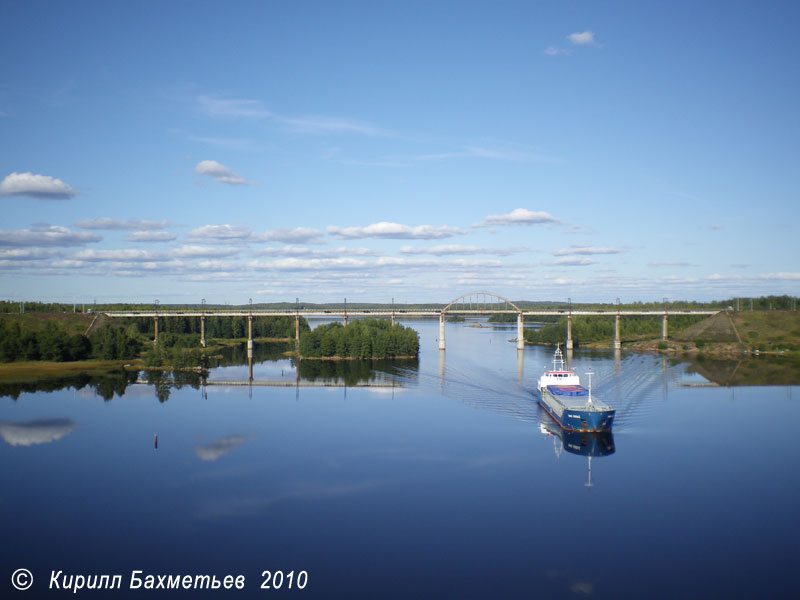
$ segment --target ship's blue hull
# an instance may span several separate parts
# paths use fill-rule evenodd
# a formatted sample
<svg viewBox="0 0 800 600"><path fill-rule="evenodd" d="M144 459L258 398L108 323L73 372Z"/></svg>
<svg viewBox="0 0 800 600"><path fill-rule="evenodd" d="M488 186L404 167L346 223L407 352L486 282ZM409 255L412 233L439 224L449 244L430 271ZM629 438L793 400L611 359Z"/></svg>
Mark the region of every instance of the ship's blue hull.
<svg viewBox="0 0 800 600"><path fill-rule="evenodd" d="M568 431L589 432L604 432L611 431L615 414L615 410L589 410L566 407L560 414L545 401L544 394L548 394L548 391L542 391L540 396L539 403L545 410L556 422L560 427Z"/></svg>

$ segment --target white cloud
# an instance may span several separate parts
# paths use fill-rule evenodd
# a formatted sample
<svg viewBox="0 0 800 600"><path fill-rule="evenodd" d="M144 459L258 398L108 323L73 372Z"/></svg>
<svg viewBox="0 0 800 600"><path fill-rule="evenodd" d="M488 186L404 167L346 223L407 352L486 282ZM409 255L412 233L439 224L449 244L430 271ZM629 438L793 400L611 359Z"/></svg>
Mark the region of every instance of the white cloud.
<svg viewBox="0 0 800 600"><path fill-rule="evenodd" d="M304 227L271 229L259 234L254 232L249 227L225 224L221 225L208 225L192 230L185 238L190 241L209 243L219 243L238 242L242 243L255 242L272 242L317 244L323 242L324 233L318 230Z"/></svg>
<svg viewBox="0 0 800 600"><path fill-rule="evenodd" d="M369 264L365 261L352 258L342 257L337 258L284 258L266 262L260 261L253 261L246 265L254 269L265 270L274 270L297 271L320 270L324 271L331 270L361 269L368 268Z"/></svg>
<svg viewBox="0 0 800 600"><path fill-rule="evenodd" d="M550 56L567 55L570 53L565 49L560 48L552 46L548 46L544 51L544 53Z"/></svg>
<svg viewBox="0 0 800 600"><path fill-rule="evenodd" d="M570 257L563 257L554 261L550 264L558 266L586 266L594 264L598 262L593 259L586 258Z"/></svg>
<svg viewBox="0 0 800 600"><path fill-rule="evenodd" d="M46 250L39 248L24 249L18 248L12 249L4 249L0 250L0 260L13 260L20 261L41 260L48 259L62 255L63 253L59 251L50 250Z"/></svg>
<svg viewBox="0 0 800 600"><path fill-rule="evenodd" d="M467 233L459 228L447 226L432 226L428 225L412 226L389 222L380 222L363 227L353 227L341 228L334 226L330 226L326 229L328 233L339 239L375 238L388 239L441 239Z"/></svg>
<svg viewBox="0 0 800 600"><path fill-rule="evenodd" d="M687 266L685 267L694 266L698 266L691 263L683 261L652 261L648 263L648 266Z"/></svg>
<svg viewBox="0 0 800 600"><path fill-rule="evenodd" d="M516 253L525 252L529 250L523 247L507 248L489 248L483 247L452 244L453 245L439 245L428 247L402 246L398 251L403 254L429 254L438 256L449 255L464 255L487 254L501 256L507 256Z"/></svg>
<svg viewBox="0 0 800 600"><path fill-rule="evenodd" d="M438 153L418 155L411 157L411 160L417 161L438 160L457 158L479 158L499 160L514 162L541 162L549 159L529 151L511 149L501 150L475 146L466 146L462 150L451 152Z"/></svg>
<svg viewBox="0 0 800 600"><path fill-rule="evenodd" d="M450 261L445 261L434 259L426 259L399 257L385 257L377 259L377 266L394 267L402 267L429 268L446 270L482 267L497 267L502 266L502 262L495 260L476 260L458 259Z"/></svg>
<svg viewBox="0 0 800 600"><path fill-rule="evenodd" d="M207 225L193 230L187 234L186 239L191 241L212 242L245 242L253 240L253 232L247 227L225 224L223 225Z"/></svg>
<svg viewBox="0 0 800 600"><path fill-rule="evenodd" d="M595 44L595 39L594 34L591 30L587 30L583 32L572 33L566 36L569 41L574 44L578 45Z"/></svg>
<svg viewBox="0 0 800 600"><path fill-rule="evenodd" d="M240 175L234 172L228 167L221 164L213 160L203 160L198 163L194 170L198 174L211 176L215 181L232 185L255 185L255 182L250 182Z"/></svg>
<svg viewBox="0 0 800 600"><path fill-rule="evenodd" d="M378 256L379 252L366 248L356 248L341 246L334 249L322 251L315 250L305 247L288 245L280 248L268 248L252 253L257 256L303 257L310 258L327 258L345 256Z"/></svg>
<svg viewBox="0 0 800 600"><path fill-rule="evenodd" d="M155 221L128 219L128 220L115 219L107 217L101 217L103 218L87 219L75 223L75 226L83 229L98 230L120 230L145 231L165 229L169 225L168 221Z"/></svg>
<svg viewBox="0 0 800 600"><path fill-rule="evenodd" d="M223 248L211 246L189 245L185 245L180 248L175 249L171 252L173 256L185 258L218 258L236 256L240 251L235 248Z"/></svg>
<svg viewBox="0 0 800 600"><path fill-rule="evenodd" d="M333 117L318 116L298 117L300 118L275 116L277 120L294 130L309 133L354 133L373 136L386 136L390 134L369 124L363 123L349 119Z"/></svg>
<svg viewBox="0 0 800 600"><path fill-rule="evenodd" d="M57 226L45 226L32 230L27 229L6 231L0 229L0 246L27 247L56 247L77 246L102 241L102 236L90 233L74 232L65 227Z"/></svg>
<svg viewBox="0 0 800 600"><path fill-rule="evenodd" d="M250 261L246 266L251 269L260 270L304 271L316 272L314 276L321 280L326 278L335 283L343 283L338 273L343 272L363 272L365 277L379 285L380 280L375 278L378 273L387 270L412 273L447 272L472 272L476 269L487 268L496 269L503 266L499 260L475 260L461 259L449 261L431 258L389 257L380 257L376 260L369 261L351 256L324 257L309 256L280 258L272 261Z"/></svg>
<svg viewBox="0 0 800 600"><path fill-rule="evenodd" d="M209 116L220 117L268 118L272 116L271 112L265 109L260 101L255 100L222 98L201 95L197 97L199 111Z"/></svg>
<svg viewBox="0 0 800 600"><path fill-rule="evenodd" d="M163 261L169 259L165 255L137 249L121 249L109 250L87 249L75 253L72 258L81 261L107 261L146 262Z"/></svg>
<svg viewBox="0 0 800 600"><path fill-rule="evenodd" d="M555 256L578 255L591 255L614 254L619 254L623 252L621 249L615 248L602 248L587 246L575 245L571 245L570 248L556 250L551 253Z"/></svg>
<svg viewBox="0 0 800 600"><path fill-rule="evenodd" d="M490 215L481 221L472 225L474 227L486 227L501 226L522 225L541 224L548 223L559 224L562 222L546 212L536 212L521 208L517 208L506 214Z"/></svg>
<svg viewBox="0 0 800 600"><path fill-rule="evenodd" d="M301 227L294 228L278 228L266 231L257 237L264 241L277 241L287 243L321 243L322 239L324 235L321 231L309 228Z"/></svg>
<svg viewBox="0 0 800 600"><path fill-rule="evenodd" d="M124 237L125 241L134 242L166 242L175 240L178 236L175 234L169 232L153 231L136 231Z"/></svg>
<svg viewBox="0 0 800 600"><path fill-rule="evenodd" d="M270 119L294 131L309 133L353 133L374 136L386 136L391 134L369 124L346 118L325 116L310 116L294 117L277 114L266 109L261 101L248 99L240 99L224 98L202 95L197 98L198 107L201 112L209 116L218 117L261 119Z"/></svg>
<svg viewBox="0 0 800 600"><path fill-rule="evenodd" d="M76 195L77 191L68 184L59 179L50 176L34 174L29 172L21 173L13 172L0 181L0 196L26 196L43 199L67 199Z"/></svg>
<svg viewBox="0 0 800 600"><path fill-rule="evenodd" d="M791 281L800 280L800 273L796 272L777 272L775 273L770 273L762 274L758 276L760 279L773 280L787 280Z"/></svg>

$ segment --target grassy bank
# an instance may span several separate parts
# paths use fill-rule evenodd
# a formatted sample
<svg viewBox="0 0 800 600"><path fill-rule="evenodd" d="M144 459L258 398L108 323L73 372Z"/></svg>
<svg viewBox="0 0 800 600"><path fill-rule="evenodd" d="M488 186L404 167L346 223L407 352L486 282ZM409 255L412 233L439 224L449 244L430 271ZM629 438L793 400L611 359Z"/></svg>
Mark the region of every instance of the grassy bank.
<svg viewBox="0 0 800 600"><path fill-rule="evenodd" d="M77 334L84 334L93 322L95 315L78 313L25 313L23 314L0 314L0 319L10 324L14 323L18 324L23 328L30 331L39 332L44 330L48 322L54 322L58 325L66 330L68 334L72 335Z"/></svg>
<svg viewBox="0 0 800 600"><path fill-rule="evenodd" d="M110 371L122 369L129 370L138 370L142 368L144 363L140 358L133 360L92 360L65 362L35 361L24 361L0 364L0 382L7 383L37 379L55 378L85 373L91 375L99 375Z"/></svg>
<svg viewBox="0 0 800 600"><path fill-rule="evenodd" d="M786 354L800 356L800 312L792 311L770 311L732 312L719 313L680 330L669 329L669 339L663 341L660 335L638 338L622 338L622 348L636 350L678 353L717 355L768 354ZM606 348L613 348L613 336L583 345L585 347Z"/></svg>

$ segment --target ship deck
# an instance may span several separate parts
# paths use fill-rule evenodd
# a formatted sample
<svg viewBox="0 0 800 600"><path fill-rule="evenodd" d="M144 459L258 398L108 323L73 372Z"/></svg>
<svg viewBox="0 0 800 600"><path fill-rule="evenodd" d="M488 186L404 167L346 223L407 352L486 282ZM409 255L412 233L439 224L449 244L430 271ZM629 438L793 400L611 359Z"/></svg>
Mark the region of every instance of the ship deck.
<svg viewBox="0 0 800 600"><path fill-rule="evenodd" d="M561 404L565 409L580 410L584 410L596 412L613 410L610 406L592 397L592 405L588 403L589 397L587 389L580 386L563 386L551 385L547 387L550 399Z"/></svg>

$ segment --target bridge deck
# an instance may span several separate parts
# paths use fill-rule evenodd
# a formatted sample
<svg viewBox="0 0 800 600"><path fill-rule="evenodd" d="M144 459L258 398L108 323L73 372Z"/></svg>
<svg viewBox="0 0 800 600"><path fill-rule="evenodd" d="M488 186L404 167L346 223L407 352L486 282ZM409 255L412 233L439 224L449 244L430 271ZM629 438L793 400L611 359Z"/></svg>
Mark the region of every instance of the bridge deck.
<svg viewBox="0 0 800 600"><path fill-rule="evenodd" d="M440 317L442 310L311 310L289 311L267 310L175 310L177 311L162 310L158 311L111 311L102 313L111 318L130 318L143 317L147 318L164 317L211 317L215 316L226 317L289 317L293 316L310 317L398 317ZM580 310L534 310L530 311L522 311L523 316L655 316L674 315L713 315L723 310L669 310L665 311L627 310L600 310L596 311ZM455 310L446 310L445 315L465 315L484 316L494 314L519 314L519 311L500 309L473 309Z"/></svg>

